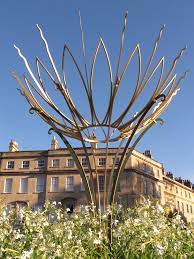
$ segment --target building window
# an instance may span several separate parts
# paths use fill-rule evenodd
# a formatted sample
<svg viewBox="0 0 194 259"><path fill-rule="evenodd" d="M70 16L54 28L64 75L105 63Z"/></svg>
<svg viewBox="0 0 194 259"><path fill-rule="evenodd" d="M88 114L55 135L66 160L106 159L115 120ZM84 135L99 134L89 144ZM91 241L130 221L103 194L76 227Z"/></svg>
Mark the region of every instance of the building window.
<svg viewBox="0 0 194 259"><path fill-rule="evenodd" d="M154 198L156 195L156 189L155 184L156 183L152 182L152 194Z"/></svg>
<svg viewBox="0 0 194 259"><path fill-rule="evenodd" d="M187 209L187 213L189 213L189 205L188 204L186 205Z"/></svg>
<svg viewBox="0 0 194 259"><path fill-rule="evenodd" d="M7 169L14 169L14 161L8 161L7 164Z"/></svg>
<svg viewBox="0 0 194 259"><path fill-rule="evenodd" d="M157 177L161 176L160 175L160 172L158 168L157 170Z"/></svg>
<svg viewBox="0 0 194 259"><path fill-rule="evenodd" d="M116 163L115 160L115 158L112 158L112 162L114 165L114 161L115 163L115 165L118 166L120 161L120 158L118 156L116 159Z"/></svg>
<svg viewBox="0 0 194 259"><path fill-rule="evenodd" d="M180 203L181 202L177 201L177 208L179 212L180 210Z"/></svg>
<svg viewBox="0 0 194 259"><path fill-rule="evenodd" d="M189 197L191 200L191 193L189 191Z"/></svg>
<svg viewBox="0 0 194 259"><path fill-rule="evenodd" d="M81 176L80 179L80 191L85 191L85 189ZM89 183L89 176L86 176L88 181Z"/></svg>
<svg viewBox="0 0 194 259"><path fill-rule="evenodd" d="M38 168L44 168L45 166L45 160L38 160Z"/></svg>
<svg viewBox="0 0 194 259"><path fill-rule="evenodd" d="M85 191L84 185L81 177L80 178L80 191Z"/></svg>
<svg viewBox="0 0 194 259"><path fill-rule="evenodd" d="M140 164L139 160L136 160L136 168L139 169L140 168Z"/></svg>
<svg viewBox="0 0 194 259"><path fill-rule="evenodd" d="M82 158L82 166L87 167L88 165L88 160L86 158Z"/></svg>
<svg viewBox="0 0 194 259"><path fill-rule="evenodd" d="M173 191L173 187L174 186L170 185L170 191Z"/></svg>
<svg viewBox="0 0 194 259"><path fill-rule="evenodd" d="M184 205L182 201L182 211L184 214Z"/></svg>
<svg viewBox="0 0 194 259"><path fill-rule="evenodd" d="M144 180L144 195L148 195L149 194L148 185L148 181L146 180Z"/></svg>
<svg viewBox="0 0 194 259"><path fill-rule="evenodd" d="M104 191L104 177L105 176L102 175L98 176L99 184L99 191L102 192Z"/></svg>
<svg viewBox="0 0 194 259"><path fill-rule="evenodd" d="M39 193L44 192L45 180L45 179L44 175L40 175L36 177L36 192Z"/></svg>
<svg viewBox="0 0 194 259"><path fill-rule="evenodd" d="M28 191L28 178L21 178L20 181L20 188L19 192L22 193L27 193Z"/></svg>
<svg viewBox="0 0 194 259"><path fill-rule="evenodd" d="M74 189L74 177L72 176L67 176L66 179L66 191L73 191Z"/></svg>
<svg viewBox="0 0 194 259"><path fill-rule="evenodd" d="M70 159L67 159L67 167L74 167L74 160L72 158L68 158Z"/></svg>
<svg viewBox="0 0 194 259"><path fill-rule="evenodd" d="M51 192L58 192L59 188L59 177L52 177L51 180Z"/></svg>
<svg viewBox="0 0 194 259"><path fill-rule="evenodd" d="M25 160L23 161L22 162L22 168L29 168L30 162L31 161Z"/></svg>
<svg viewBox="0 0 194 259"><path fill-rule="evenodd" d="M185 190L185 196L187 199L187 192Z"/></svg>
<svg viewBox="0 0 194 259"><path fill-rule="evenodd" d="M99 166L105 166L106 164L106 158L99 158L98 163Z"/></svg>
<svg viewBox="0 0 194 259"><path fill-rule="evenodd" d="M60 160L58 159L53 159L52 162L52 167L57 168L59 168L60 162Z"/></svg>
<svg viewBox="0 0 194 259"><path fill-rule="evenodd" d="M4 193L11 193L12 192L12 188L13 180L12 178L7 178L6 180L5 178L4 189Z"/></svg>
<svg viewBox="0 0 194 259"><path fill-rule="evenodd" d="M193 212L192 205L190 205L190 212L192 215Z"/></svg>
<svg viewBox="0 0 194 259"><path fill-rule="evenodd" d="M159 193L159 197L161 197L161 186L159 184L158 189Z"/></svg>
<svg viewBox="0 0 194 259"><path fill-rule="evenodd" d="M145 173L147 171L147 167L145 163L142 163L141 168Z"/></svg>
<svg viewBox="0 0 194 259"><path fill-rule="evenodd" d="M178 187L176 187L176 192L178 195Z"/></svg>

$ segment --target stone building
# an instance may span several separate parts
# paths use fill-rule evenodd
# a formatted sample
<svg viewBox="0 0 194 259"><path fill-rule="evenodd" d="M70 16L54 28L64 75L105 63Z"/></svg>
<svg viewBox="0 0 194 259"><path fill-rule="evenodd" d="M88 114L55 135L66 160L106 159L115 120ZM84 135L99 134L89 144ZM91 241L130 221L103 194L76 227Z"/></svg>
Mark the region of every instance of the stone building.
<svg viewBox="0 0 194 259"><path fill-rule="evenodd" d="M9 147L9 152L0 152L0 203L8 208L12 207L29 206L35 209L41 208L46 200L61 202L63 206L72 210L82 204L86 203L84 187L74 162L67 149L61 149L58 145L57 140L53 137L50 150L24 151L19 151L19 147L16 141L11 141ZM163 204L170 202L175 209L183 213L188 221L194 221L194 195L193 186L190 181L186 181L179 178L174 178L173 173L165 173L162 163L155 161L152 157L151 152L148 150L143 153L134 151L127 163L125 171L121 177L117 195L117 201L127 207L132 205L136 200L140 200L143 197L151 197L159 200ZM95 161L97 168L100 194L104 189L104 172L106 162L105 155L105 149L95 147ZM113 163L113 159L117 150L116 148L110 148L107 160L107 169L109 174ZM76 148L75 150L83 166L87 169L87 162L82 148ZM90 153L91 164L94 169L94 161ZM96 177L95 181L97 185Z"/></svg>

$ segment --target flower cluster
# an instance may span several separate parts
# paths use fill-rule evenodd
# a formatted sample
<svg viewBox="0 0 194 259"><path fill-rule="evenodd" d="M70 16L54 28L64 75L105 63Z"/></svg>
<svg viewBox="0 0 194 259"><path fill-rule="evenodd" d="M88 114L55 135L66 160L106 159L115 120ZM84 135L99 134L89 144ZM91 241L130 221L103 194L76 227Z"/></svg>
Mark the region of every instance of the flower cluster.
<svg viewBox="0 0 194 259"><path fill-rule="evenodd" d="M180 215L176 214L172 217L167 217L167 210L160 205L146 200L143 205L139 205L134 208L129 209L119 208L109 208L104 212L95 212L94 208L88 207L82 207L79 212L71 214L67 211L63 209L57 204L46 203L43 210L33 211L28 208L18 211L10 211L6 218L2 209L0 213L0 258L62 258L145 258L194 258L194 232L190 224L185 224ZM112 218L113 240L111 249L108 240L108 221L110 214Z"/></svg>

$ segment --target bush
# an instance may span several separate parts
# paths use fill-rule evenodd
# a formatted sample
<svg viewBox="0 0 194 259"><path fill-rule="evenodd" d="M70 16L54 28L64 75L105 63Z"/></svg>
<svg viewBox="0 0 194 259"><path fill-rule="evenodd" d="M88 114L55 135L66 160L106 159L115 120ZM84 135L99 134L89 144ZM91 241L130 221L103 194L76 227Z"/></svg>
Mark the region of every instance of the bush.
<svg viewBox="0 0 194 259"><path fill-rule="evenodd" d="M105 213L99 213L95 216L94 208L87 207L81 208L81 212L70 214L55 204L46 203L44 209L34 212L29 209L22 210L18 213L11 211L8 216L4 216L3 209L0 214L0 258L78 258L177 258L194 258L194 233L191 226L185 224L180 215L176 214L169 218L167 217L168 211L158 204L153 204L148 200L142 205L136 206L135 208L125 210L121 207L116 209L108 208ZM107 225L108 219L111 214L113 219L113 242L110 248L107 236Z"/></svg>

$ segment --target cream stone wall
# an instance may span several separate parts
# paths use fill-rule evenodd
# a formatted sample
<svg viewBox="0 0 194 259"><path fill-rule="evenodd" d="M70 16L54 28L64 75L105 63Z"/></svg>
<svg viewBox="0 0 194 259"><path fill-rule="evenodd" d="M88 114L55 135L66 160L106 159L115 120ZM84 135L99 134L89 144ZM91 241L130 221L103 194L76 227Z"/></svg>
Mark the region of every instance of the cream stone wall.
<svg viewBox="0 0 194 259"><path fill-rule="evenodd" d="M71 167L67 167L67 161L72 158L66 149L58 149L54 150L32 151L0 152L0 199L2 203L6 205L14 202L18 203L22 201L26 202L29 206L33 207L43 203L47 200L56 201L63 201L69 204L72 202L74 207L87 203L86 202L85 192L81 188L81 179L75 165ZM163 204L170 201L174 208L183 213L189 221L194 220L194 196L193 189L165 175L163 165L155 160L150 156L134 151L131 157L127 162L125 170L120 180L120 188L118 191L117 200L126 206L130 206L134 205L135 201L140 200L144 197L150 197L158 200ZM104 175L105 166L99 166L98 162L99 158L104 158L106 155L106 149L94 149L95 155L93 158L92 150L89 148L89 158L93 169L95 168L94 163L94 158L97 166L98 175ZM113 162L113 158L118 150L113 148L108 150L107 167L107 177L109 177ZM37 176L43 175L45 179L44 191L41 193L36 193ZM28 189L27 193L20 193L20 184L21 178L28 177ZM12 178L13 184L11 193L4 193L5 178ZM58 177L59 184L59 188L55 193L51 189L51 181L52 177ZM66 191L66 182L68 176L73 176L73 191ZM75 149L81 163L85 156L82 148ZM38 168L38 160L44 160L46 165L42 168ZM8 161L14 161L14 169L8 169L7 167ZM22 162L24 160L29 161L29 168L22 168ZM59 160L59 166L53 168L53 160ZM95 186L97 183L96 177L94 173ZM183 202L184 212L182 207ZM102 200L102 193L100 195Z"/></svg>

